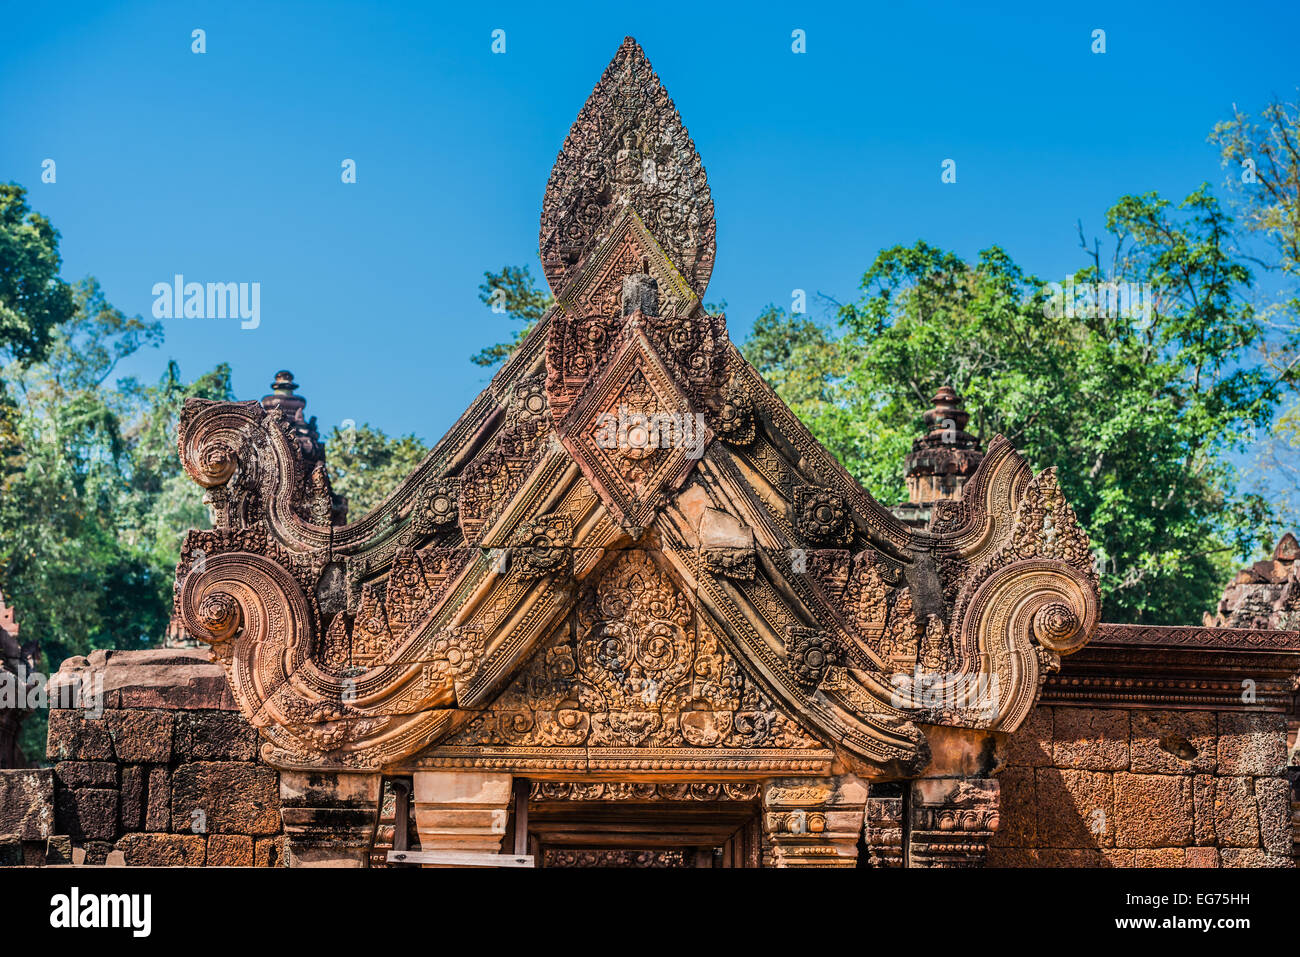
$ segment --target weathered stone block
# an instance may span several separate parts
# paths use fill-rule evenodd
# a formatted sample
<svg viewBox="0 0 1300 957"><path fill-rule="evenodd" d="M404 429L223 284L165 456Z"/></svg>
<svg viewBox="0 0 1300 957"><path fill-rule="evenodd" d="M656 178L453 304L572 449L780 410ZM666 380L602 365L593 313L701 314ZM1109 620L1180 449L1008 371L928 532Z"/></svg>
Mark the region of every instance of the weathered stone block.
<svg viewBox="0 0 1300 957"><path fill-rule="evenodd" d="M255 867L284 867L286 862L283 834L272 837L259 837L255 839L254 849Z"/></svg>
<svg viewBox="0 0 1300 957"><path fill-rule="evenodd" d="M47 739L47 757L53 761L72 760L111 760L113 756L112 744L104 718L89 718L83 711L70 709L54 709L49 712Z"/></svg>
<svg viewBox="0 0 1300 957"><path fill-rule="evenodd" d="M1041 848L1071 848L1108 847L1114 845L1114 790L1112 773L1044 768L1036 770L1035 785L1038 806L1037 821L1038 842Z"/></svg>
<svg viewBox="0 0 1300 957"><path fill-rule="evenodd" d="M1279 857L1268 854L1265 850L1258 848L1221 848L1220 853L1221 866L1225 868L1290 868L1295 866L1289 857Z"/></svg>
<svg viewBox="0 0 1300 957"><path fill-rule="evenodd" d="M1025 721L1017 731L1009 737L1007 766L1051 767L1054 763L1052 753L1054 708L1046 707L1038 707L1031 710Z"/></svg>
<svg viewBox="0 0 1300 957"><path fill-rule="evenodd" d="M206 840L200 835L181 835L141 833L126 835L118 841L116 847L123 855L125 864L129 866L199 866L204 863L206 852Z"/></svg>
<svg viewBox="0 0 1300 957"><path fill-rule="evenodd" d="M1095 868L1103 866L1103 860L1101 852L1096 849L1055 849L1045 848L1038 851L1039 866L1053 868Z"/></svg>
<svg viewBox="0 0 1300 957"><path fill-rule="evenodd" d="M45 866L47 841L23 841L22 845L23 857L23 866L32 867Z"/></svg>
<svg viewBox="0 0 1300 957"><path fill-rule="evenodd" d="M1180 847L1193 843L1193 791L1191 778L1181 776L1122 773L1115 774L1115 830L1117 847L1151 848Z"/></svg>
<svg viewBox="0 0 1300 957"><path fill-rule="evenodd" d="M1220 777L1215 780L1215 829L1218 846L1249 847L1258 847L1260 843L1259 820L1253 779L1242 777Z"/></svg>
<svg viewBox="0 0 1300 957"><path fill-rule="evenodd" d="M257 755L257 731L237 712L200 711L196 712L178 712L176 716L173 750L176 760L223 760L252 761Z"/></svg>
<svg viewBox="0 0 1300 957"><path fill-rule="evenodd" d="M63 787L87 787L114 788L118 787L117 772L117 765L110 761L61 761L54 766L55 777Z"/></svg>
<svg viewBox="0 0 1300 957"><path fill-rule="evenodd" d="M116 755L121 761L147 763L165 763L170 759L172 751L173 715L167 711L134 709L108 712L106 718Z"/></svg>
<svg viewBox="0 0 1300 957"><path fill-rule="evenodd" d="M1218 772L1223 775L1273 776L1279 774L1286 764L1287 729L1285 716L1280 714L1245 712L1220 712L1218 716L1219 730L1218 753Z"/></svg>
<svg viewBox="0 0 1300 957"><path fill-rule="evenodd" d="M23 865L24 857L22 837L15 833L0 833L0 867L18 867Z"/></svg>
<svg viewBox="0 0 1300 957"><path fill-rule="evenodd" d="M87 839L110 840L116 835L118 816L118 791L98 788L60 789L56 791L55 810L56 830L74 838Z"/></svg>
<svg viewBox="0 0 1300 957"><path fill-rule="evenodd" d="M145 793L145 768L138 765L129 765L122 768L121 779L120 816L121 832L141 831L144 815Z"/></svg>
<svg viewBox="0 0 1300 957"><path fill-rule="evenodd" d="M113 842L104 840L89 840L80 846L74 845L73 854L73 863L78 866L102 866L106 864L109 855L114 849Z"/></svg>
<svg viewBox="0 0 1300 957"><path fill-rule="evenodd" d="M94 689L101 695L107 709L237 710L222 667L211 660L211 653L202 649L149 649L136 651L100 650L91 654L67 659L50 682L51 690L63 685Z"/></svg>
<svg viewBox="0 0 1300 957"><path fill-rule="evenodd" d="M998 868L1030 868L1039 866L1039 851L1034 849L1010 847L991 847L988 852L986 866Z"/></svg>
<svg viewBox="0 0 1300 957"><path fill-rule="evenodd" d="M1053 763L1057 768L1089 770L1123 770L1129 768L1129 713L1123 709L1057 708L1054 718Z"/></svg>
<svg viewBox="0 0 1300 957"><path fill-rule="evenodd" d="M1102 862L1100 866L1111 868L1133 868L1139 866L1136 856L1137 851L1127 848L1105 848L1100 851Z"/></svg>
<svg viewBox="0 0 1300 957"><path fill-rule="evenodd" d="M48 838L46 846L46 865L69 865L73 863L73 849L70 835L54 835Z"/></svg>
<svg viewBox="0 0 1300 957"><path fill-rule="evenodd" d="M1037 804L1035 788L1035 770L1029 767L1008 767L996 776L1001 784L999 811L999 825L990 846L1022 847L1029 848L1037 846Z"/></svg>
<svg viewBox="0 0 1300 957"><path fill-rule="evenodd" d="M1218 844L1215 826L1217 813L1215 803L1215 777L1205 774L1198 774L1193 778L1194 792L1194 836L1196 845L1210 846Z"/></svg>
<svg viewBox="0 0 1300 957"><path fill-rule="evenodd" d="M1131 770L1135 773L1177 773L1198 772L1211 773L1216 769L1217 753L1217 721L1213 711L1134 711L1131 716Z"/></svg>
<svg viewBox="0 0 1300 957"><path fill-rule="evenodd" d="M169 770L164 766L153 766L148 768L146 787L146 801L144 829L151 832L162 832L170 830L171 822L170 802L171 798Z"/></svg>
<svg viewBox="0 0 1300 957"><path fill-rule="evenodd" d="M215 867L253 867L255 862L254 849L254 841L252 837L243 835L233 835L213 834L208 837L206 866Z"/></svg>
<svg viewBox="0 0 1300 957"><path fill-rule="evenodd" d="M270 835L280 831L278 775L274 770L242 762L196 762L178 766L172 775L171 790L172 830L187 831L196 811L201 811L206 821L206 833L235 833L253 835Z"/></svg>
<svg viewBox="0 0 1300 957"><path fill-rule="evenodd" d="M1177 848L1140 848L1135 850L1135 862L1137 867L1158 867L1171 868L1185 866L1185 853L1182 847Z"/></svg>
<svg viewBox="0 0 1300 957"><path fill-rule="evenodd" d="M1216 868L1220 866L1218 849L1213 847L1187 847L1185 851L1185 866L1191 868Z"/></svg>
<svg viewBox="0 0 1300 957"><path fill-rule="evenodd" d="M54 831L54 775L51 769L10 769L0 771L0 833L17 834L20 840L43 840Z"/></svg>
<svg viewBox="0 0 1300 957"><path fill-rule="evenodd" d="M1255 794L1258 811L1261 842L1268 853L1277 856L1291 855L1292 843L1292 815L1290 783L1286 779L1272 778L1260 778L1254 780Z"/></svg>

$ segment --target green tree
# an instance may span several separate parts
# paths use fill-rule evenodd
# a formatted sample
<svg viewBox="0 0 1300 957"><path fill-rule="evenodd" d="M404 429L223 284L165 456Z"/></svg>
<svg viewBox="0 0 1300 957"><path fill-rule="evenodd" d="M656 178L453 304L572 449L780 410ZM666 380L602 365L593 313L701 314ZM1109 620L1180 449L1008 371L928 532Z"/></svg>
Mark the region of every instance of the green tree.
<svg viewBox="0 0 1300 957"><path fill-rule="evenodd" d="M191 384L182 383L174 363L158 385L146 387L129 378L112 381L119 362L142 348L159 344L162 334L159 323L126 316L107 303L98 284L92 278L76 285L74 315L55 330L45 361L9 364L0 375L8 391L20 401L14 423L20 446L4 479L0 505L0 560L7 588L23 618L24 636L38 638L49 665L96 647L129 648L157 644L165 632L171 609L171 582L184 529L207 524L200 490L183 477L172 439L180 406L187 395L231 399L228 368L222 366Z"/></svg>
<svg viewBox="0 0 1300 957"><path fill-rule="evenodd" d="M471 358L475 364L490 368L507 359L555 302L550 294L537 288L528 266L507 266L497 272L485 271L484 281L479 288L479 299L494 311L523 323L523 327L517 331L512 341L494 344L485 348Z"/></svg>
<svg viewBox="0 0 1300 957"><path fill-rule="evenodd" d="M1261 313L1269 333L1260 346L1267 364L1292 393L1285 411L1276 419L1272 433L1261 436L1255 469L1257 477L1288 510L1288 522L1300 521L1300 399L1295 395L1300 375L1300 104L1275 99L1262 110L1258 120L1236 107L1232 118L1217 124L1209 139L1220 147L1223 164L1229 170L1228 189L1252 250L1252 258L1277 285L1271 300L1262 304Z"/></svg>
<svg viewBox="0 0 1300 957"><path fill-rule="evenodd" d="M342 428L336 427L327 438L327 460L333 491L348 497L349 521L356 521L380 504L423 460L430 450L413 433L393 438L366 423L358 427Z"/></svg>
<svg viewBox="0 0 1300 957"><path fill-rule="evenodd" d="M43 358L50 344L53 330L71 318L76 308L72 288L59 277L61 258L58 247L59 235L46 218L30 210L24 188L14 183L0 184L0 361L27 362Z"/></svg>
<svg viewBox="0 0 1300 957"><path fill-rule="evenodd" d="M987 440L1000 431L1039 469L1058 465L1063 486L1106 566L1101 582L1107 620L1170 623L1196 622L1212 606L1235 563L1272 535L1271 512L1263 498L1240 491L1229 456L1243 447L1243 435L1270 422L1280 394L1276 380L1251 351L1263 334L1259 318L1245 299L1253 277L1231 251L1232 222L1203 187L1176 208L1153 194L1123 197L1105 220L1116 250L1104 276L1099 253L1075 275L1076 282L1146 282L1161 298L1152 316L1054 308L1051 287L1024 273L996 246L972 263L923 243L884 250L863 277L861 299L843 308L839 338L785 321L759 323L745 348L787 401L859 480L885 504L903 500L902 459L938 386L951 383L965 397L975 430Z"/></svg>

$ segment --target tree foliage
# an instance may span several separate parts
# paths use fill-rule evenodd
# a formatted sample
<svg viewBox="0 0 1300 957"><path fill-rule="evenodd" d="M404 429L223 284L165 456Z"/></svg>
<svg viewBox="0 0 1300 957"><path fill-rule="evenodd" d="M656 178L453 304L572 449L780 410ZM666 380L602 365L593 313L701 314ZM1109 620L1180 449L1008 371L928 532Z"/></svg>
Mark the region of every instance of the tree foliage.
<svg viewBox="0 0 1300 957"><path fill-rule="evenodd" d="M987 440L1001 432L1039 469L1053 465L1098 553L1107 620L1170 623L1195 622L1212 607L1231 569L1273 534L1270 508L1260 496L1240 491L1230 458L1253 428L1269 424L1283 389L1253 350L1264 333L1247 296L1252 273L1232 252L1232 221L1204 187L1176 207L1153 194L1123 197L1106 216L1114 256L1104 265L1097 246L1075 283L1130 282L1149 285L1159 298L1154 314L1114 315L1111 310L1053 308L1051 288L1025 273L997 246L984 251L973 263L922 242L883 250L862 278L860 299L840 309L840 329L831 330L768 310L744 350L811 429L873 494L888 505L903 500L902 461L936 389L950 383L964 396L975 430Z"/></svg>
<svg viewBox="0 0 1300 957"><path fill-rule="evenodd" d="M497 272L485 271L484 281L479 288L479 299L495 312L505 314L508 318L524 323L510 342L492 344L470 358L475 364L485 367L492 367L508 358L555 302L550 294L537 288L528 266L507 266Z"/></svg>
<svg viewBox="0 0 1300 957"><path fill-rule="evenodd" d="M55 329L72 317L75 307L73 291L59 276L61 261L58 246L59 235L44 216L29 210L24 187L10 183L0 185L0 361L30 362L44 357Z"/></svg>
<svg viewBox="0 0 1300 957"><path fill-rule="evenodd" d="M423 460L430 450L413 434L392 437L366 423L358 427L336 428L327 437L327 460L333 490L348 497L349 521L356 521L380 504Z"/></svg>
<svg viewBox="0 0 1300 957"><path fill-rule="evenodd" d="M6 591L21 617L24 637L38 639L49 666L97 647L128 648L155 645L164 634L171 610L171 582L184 531L208 524L199 489L183 475L173 444L179 409L186 396L231 399L229 369L222 365L191 383L184 383L174 362L156 385L145 385L130 377L111 380L120 361L162 338L158 323L124 315L106 302L98 284L90 278L75 287L76 312L53 332L48 356L43 362L9 364L0 376L15 401L6 416L13 440L0 489L0 564Z"/></svg>

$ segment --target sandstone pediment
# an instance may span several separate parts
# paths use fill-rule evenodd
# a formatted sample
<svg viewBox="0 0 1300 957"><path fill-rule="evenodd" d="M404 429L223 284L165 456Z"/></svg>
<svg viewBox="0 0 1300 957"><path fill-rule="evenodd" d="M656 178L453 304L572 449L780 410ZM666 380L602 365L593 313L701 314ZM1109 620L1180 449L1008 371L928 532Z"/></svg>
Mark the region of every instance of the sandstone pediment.
<svg viewBox="0 0 1300 957"><path fill-rule="evenodd" d="M1087 542L1050 469L1036 476L1004 439L993 441L959 502L943 502L927 529L909 528L871 498L798 421L729 340L724 319L701 304L716 253L712 203L698 154L640 48L630 40L622 46L565 141L544 198L540 255L558 302L420 467L368 516L332 526L329 501L283 414L254 403L186 402L179 446L187 472L206 489L216 528L190 532L176 574L177 613L190 633L212 644L243 713L262 731L266 760L286 768L386 769L484 766L533 774L708 775L710 780L828 772L833 765L876 777L913 775L927 764L933 727L1011 732L1026 718L1045 675L1088 640L1097 621L1097 586Z"/></svg>

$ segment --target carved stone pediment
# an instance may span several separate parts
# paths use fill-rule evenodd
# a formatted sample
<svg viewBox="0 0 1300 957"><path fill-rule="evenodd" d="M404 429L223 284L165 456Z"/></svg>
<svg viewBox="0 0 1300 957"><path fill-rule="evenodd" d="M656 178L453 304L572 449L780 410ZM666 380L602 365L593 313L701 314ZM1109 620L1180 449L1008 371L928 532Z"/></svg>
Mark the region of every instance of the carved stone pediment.
<svg viewBox="0 0 1300 957"><path fill-rule="evenodd" d="M176 577L177 616L224 663L239 707L263 735L266 760L285 768L390 769L473 767L565 780L581 774L718 781L829 774L833 766L876 778L916 776L930 762L927 727L1011 732L1026 718L1046 674L1090 638L1097 621L1097 585L1086 540L1050 469L1036 476L1005 439L995 439L957 501L941 502L928 529L906 526L867 494L801 424L727 338L725 321L700 305L714 258L713 212L698 155L638 46L626 42L566 140L546 193L540 255L558 301L425 461L370 514L334 527L312 521L307 463L292 427L257 403L186 402L178 445L185 469L207 492L217 528L188 533ZM655 182L631 175L648 158L654 162Z"/></svg>
<svg viewBox="0 0 1300 957"><path fill-rule="evenodd" d="M702 417L692 406L638 323L639 312L628 320L613 358L559 425L560 439L613 516L634 538L638 536L703 454L713 435Z"/></svg>

